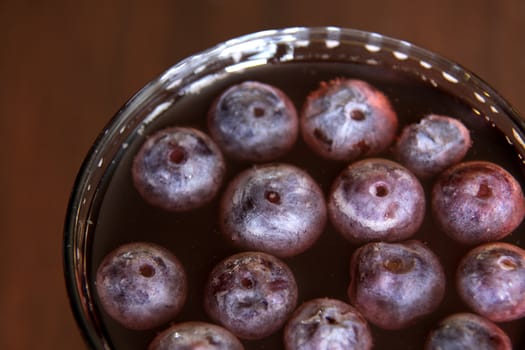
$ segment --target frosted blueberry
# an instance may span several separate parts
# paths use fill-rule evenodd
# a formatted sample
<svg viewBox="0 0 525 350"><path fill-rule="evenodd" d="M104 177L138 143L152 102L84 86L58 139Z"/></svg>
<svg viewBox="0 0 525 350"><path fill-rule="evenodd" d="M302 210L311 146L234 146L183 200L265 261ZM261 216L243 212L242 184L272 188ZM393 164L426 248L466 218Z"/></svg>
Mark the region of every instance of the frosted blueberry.
<svg viewBox="0 0 525 350"><path fill-rule="evenodd" d="M338 79L321 84L320 88L309 95L301 113L300 122L301 130L304 140L312 150L325 158L340 161L348 161L365 156L375 155L383 151L394 141L398 123L397 116L386 96L371 85L361 80L343 79Z"/></svg>
<svg viewBox="0 0 525 350"><path fill-rule="evenodd" d="M222 325L240 338L247 339L258 339L268 336L282 327L296 306L298 291L294 276L286 264L278 259L268 254L260 252L244 252L229 257L218 264L210 274L205 290L204 306L209 316L216 322Z"/></svg>
<svg viewBox="0 0 525 350"><path fill-rule="evenodd" d="M504 322L518 319L525 316L525 251L517 246L500 242L494 242L481 245L471 250L461 261L457 270L457 286L459 294L466 304L477 313L495 322Z"/></svg>
<svg viewBox="0 0 525 350"><path fill-rule="evenodd" d="M445 277L442 266L435 254L420 241L407 241L403 243L385 243L381 242L369 243L357 249L352 256L350 269L351 273L351 280L348 290L348 294L351 302L363 315L370 322L381 328L392 330L406 328L437 309L443 298L445 289Z"/></svg>
<svg viewBox="0 0 525 350"><path fill-rule="evenodd" d="M201 322L186 322L173 325L156 336L154 340L149 344L148 350L245 350L240 341L230 332L223 328L213 324Z"/></svg>
<svg viewBox="0 0 525 350"><path fill-rule="evenodd" d="M396 143L395 149L395 153L398 160L420 178L428 178L437 175L450 166L458 163L463 159L471 145L470 133L461 121L447 116L431 114L423 118L417 123L406 126L402 132Z"/></svg>
<svg viewBox="0 0 525 350"><path fill-rule="evenodd" d="M520 185L514 177L504 169L496 164L483 161L472 161L458 164L446 170L438 179L434 185L432 192L432 213L446 234L459 242L466 244L477 244L501 239L515 230L522 221L525 214L525 201Z"/></svg>
<svg viewBox="0 0 525 350"><path fill-rule="evenodd" d="M237 160L259 162L272 160L284 155L293 147L298 135L298 119L295 107L283 91L273 86L255 81L247 81L227 88L213 103L208 114L208 127L212 137L226 154Z"/></svg>
<svg viewBox="0 0 525 350"><path fill-rule="evenodd" d="M422 187L417 178L409 171L399 164L385 159L375 158L369 158L351 164L342 171L333 184L328 201L328 210L330 219L335 228L349 241L355 243L361 243L373 241L397 241L409 238L418 230L423 221L425 212L425 195Z"/></svg>
<svg viewBox="0 0 525 350"><path fill-rule="evenodd" d="M291 317L286 326L284 333L284 341L286 350L331 350L335 349L362 350L368 350L372 348L372 336L366 320L363 317L355 308L339 300L326 298L320 298L307 301L297 309Z"/></svg>
<svg viewBox="0 0 525 350"><path fill-rule="evenodd" d="M164 248L150 243L137 242L123 245L113 251L105 257L98 268L96 275L96 291L104 310L115 320L127 328L138 330L153 328L171 320L177 315L183 306L186 299L187 287L187 281L185 272L181 264L173 254Z"/></svg>
<svg viewBox="0 0 525 350"><path fill-rule="evenodd" d="M458 313L447 317L438 324L431 332L428 336L425 346L425 350L512 350L512 345L510 340L503 330L495 324L484 318L474 314L466 313Z"/></svg>
<svg viewBox="0 0 525 350"><path fill-rule="evenodd" d="M253 167L238 175L227 187L221 201L220 214L220 219L222 231L229 241L244 249L263 251L281 257L293 256L305 251L316 241L322 232L326 221L326 208L323 193L313 179L304 171L294 166L285 164L267 164L260 166Z"/></svg>
<svg viewBox="0 0 525 350"><path fill-rule="evenodd" d="M219 149L209 137L200 131L192 128L176 127L162 130L149 137L135 156L132 169L132 176L135 187L144 199L151 204L165 210L178 212L197 208L209 202L216 194L221 185L225 172L225 162Z"/></svg>

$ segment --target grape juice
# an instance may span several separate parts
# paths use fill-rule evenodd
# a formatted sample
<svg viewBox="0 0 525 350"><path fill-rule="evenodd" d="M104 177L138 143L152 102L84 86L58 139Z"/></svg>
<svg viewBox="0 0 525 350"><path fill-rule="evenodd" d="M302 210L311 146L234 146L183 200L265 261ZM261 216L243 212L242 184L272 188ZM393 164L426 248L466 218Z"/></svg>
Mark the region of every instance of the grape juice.
<svg viewBox="0 0 525 350"><path fill-rule="evenodd" d="M523 164L515 147L510 144L502 131L485 118L474 112L471 107L458 97L449 95L418 76L405 72L369 65L344 63L303 62L299 63L275 63L231 74L182 97L145 128L142 133L134 135L127 148L121 152L100 188L99 202L95 204L95 219L89 253L90 259L88 269L95 309L107 337L114 349L145 349L158 332L168 327L167 325L148 331L133 331L125 329L109 318L97 301L94 285L96 269L105 255L122 244L137 241L145 241L159 244L171 250L183 264L188 276L188 298L182 311L172 322L193 321L211 322L203 309L203 288L209 273L216 263L240 250L225 242L219 230L218 217L218 204L225 186L235 175L254 164L233 161L227 158L227 175L219 195L204 207L185 213L166 212L147 204L134 188L131 176L132 160L146 137L157 130L170 126L191 126L207 132L206 115L214 99L229 86L248 80L260 81L280 88L290 97L299 113L309 93L318 88L321 82L339 78L361 79L373 85L388 96L399 118L398 133L407 124L416 122L424 116L431 113L451 116L460 119L470 131L473 143L464 160L487 160L498 164L506 169L524 186ZM397 331L386 331L371 325L376 349L421 349L427 334L438 321L455 312L469 311L457 295L454 282L455 270L460 259L470 248L453 241L438 228L431 215L428 203L433 179L422 181L427 199L427 208L423 224L413 238L423 241L438 255L447 276L446 295L439 309L410 328ZM318 297L331 297L348 303L347 290L350 278L349 265L351 256L357 246L345 241L328 222L321 237L311 249L295 257L283 259L293 271L299 287L299 303ZM318 182L326 197L334 180L347 163L326 160L314 154L300 139L289 153L276 161L295 165L307 171ZM282 349L282 330L265 339L242 341L247 350ZM519 320L500 325L512 339L515 349L524 346L525 321ZM525 224L504 240L524 247ZM380 157L393 158L388 149Z"/></svg>

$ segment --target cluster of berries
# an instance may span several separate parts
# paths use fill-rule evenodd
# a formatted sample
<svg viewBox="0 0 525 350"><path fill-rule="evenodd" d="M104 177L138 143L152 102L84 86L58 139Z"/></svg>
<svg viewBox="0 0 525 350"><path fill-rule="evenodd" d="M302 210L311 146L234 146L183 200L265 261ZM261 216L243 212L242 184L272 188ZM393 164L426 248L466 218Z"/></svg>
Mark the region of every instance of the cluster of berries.
<svg viewBox="0 0 525 350"><path fill-rule="evenodd" d="M475 246L463 259L457 269L457 294L478 314L456 314L446 319L428 336L427 349L447 348L447 342L466 344L496 344L495 349L512 349L508 337L493 323L514 320L525 316L525 251L516 246L496 241L515 231L525 215L525 201L520 185L511 174L496 164L483 161L462 162L471 145L469 130L458 120L447 116L430 114L398 133L398 118L387 96L362 80L338 79L324 83L309 95L299 115L290 99L277 87L250 81L229 87L213 102L208 115L208 134L189 127L169 127L150 136L134 158L132 173L135 188L147 202L166 211L185 212L205 205L218 195L225 177L227 159L256 164L237 175L222 191L218 216L224 239L243 250L219 263L210 273L205 291L204 309L217 325L199 322L188 322L174 325L157 336L150 346L151 350L180 348L243 349L240 339L260 339L284 327L285 349L371 349L373 341L368 323L384 329L404 329L439 308L445 292L445 275L439 259L425 243L411 238L420 228L426 214L427 199L421 181L434 181L429 203L433 217L445 233L460 243ZM133 329L146 329L159 326L175 318L186 301L187 279L181 262L166 249L149 243L132 243L120 247L108 255L99 266L96 278L98 296L106 312L124 326ZM281 260L306 252L319 238L328 222L352 244L359 245L350 261L349 303L329 298L309 300L297 308L298 285L290 268ZM349 163L334 180L330 192L326 196L308 172L291 164L272 163L293 149L299 134L314 153L332 161ZM394 160L377 157L390 150Z"/></svg>

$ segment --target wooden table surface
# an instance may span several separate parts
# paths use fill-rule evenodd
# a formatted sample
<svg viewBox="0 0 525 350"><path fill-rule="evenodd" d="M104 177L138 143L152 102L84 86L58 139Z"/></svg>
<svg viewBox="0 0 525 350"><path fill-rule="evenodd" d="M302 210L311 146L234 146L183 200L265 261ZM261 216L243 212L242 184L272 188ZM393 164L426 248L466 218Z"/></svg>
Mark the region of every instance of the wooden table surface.
<svg viewBox="0 0 525 350"><path fill-rule="evenodd" d="M525 1L511 0L355 1L351 0L317 1L246 0L136 1L20 1L2 0L0 7L0 186L0 349L81 349L85 347L70 310L63 280L62 259L62 230L67 201L76 173L90 145L108 120L135 91L178 60L226 39L258 30L301 25L317 26L334 25L373 31L404 39L437 52L464 65L489 82L521 112L525 112Z"/></svg>

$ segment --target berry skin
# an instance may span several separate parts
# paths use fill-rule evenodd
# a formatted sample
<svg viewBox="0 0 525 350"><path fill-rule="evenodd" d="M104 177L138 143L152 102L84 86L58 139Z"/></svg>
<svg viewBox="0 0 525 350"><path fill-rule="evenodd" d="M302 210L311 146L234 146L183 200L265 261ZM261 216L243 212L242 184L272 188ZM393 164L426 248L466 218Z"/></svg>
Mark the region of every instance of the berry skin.
<svg viewBox="0 0 525 350"><path fill-rule="evenodd" d="M212 105L208 114L208 127L212 137L226 154L235 159L243 161L261 162L273 160L286 154L295 144L298 134L298 119L295 107L283 91L273 86L259 82L247 81L240 84L232 86L221 94Z"/></svg>
<svg viewBox="0 0 525 350"><path fill-rule="evenodd" d="M105 257L98 268L96 275L96 287L97 293L104 310L115 320L128 329L140 330L149 329L160 325L173 319L182 308L186 299L187 289L187 281L185 272L180 262L171 252L159 246L149 243L136 242L123 245L113 251Z"/></svg>
<svg viewBox="0 0 525 350"><path fill-rule="evenodd" d="M334 183L328 199L328 210L330 219L335 228L348 240L353 243L363 243L373 241L397 241L406 239L413 235L419 228L423 221L425 213L425 196L423 188L417 178L405 168L399 164L385 159L371 158L353 163L343 170Z"/></svg>
<svg viewBox="0 0 525 350"><path fill-rule="evenodd" d="M348 290L348 294L351 302L363 315L370 322L381 328L392 330L405 328L413 324L422 317L429 314L437 309L444 295L445 287L445 276L440 263L435 255L422 243L418 241L407 241L403 243L385 243L381 242L369 243L357 249L354 253L351 260L351 280Z"/></svg>
<svg viewBox="0 0 525 350"><path fill-rule="evenodd" d="M339 300L324 298L320 298L307 301L296 310L288 322L284 332L284 341L286 350L335 350L339 349L356 350L368 350L372 348L372 337L371 332L366 321L360 313L353 307Z"/></svg>
<svg viewBox="0 0 525 350"><path fill-rule="evenodd" d="M309 95L303 108L300 120L301 131L304 140L313 151L325 158L338 161L350 161L360 157L375 155L383 151L394 141L398 123L397 116L386 96L369 84L361 80L343 79L338 79L321 84L320 88Z"/></svg>
<svg viewBox="0 0 525 350"><path fill-rule="evenodd" d="M468 313L458 313L450 316L441 321L431 332L427 338L425 346L425 350L512 350L512 345L509 338L502 329L493 323L486 319L477 315Z"/></svg>
<svg viewBox="0 0 525 350"><path fill-rule="evenodd" d="M197 208L209 202L216 194L221 185L225 172L225 162L219 149L209 137L200 131L191 128L177 127L161 130L148 138L135 157L132 169L132 177L136 189L147 202L164 210L178 212Z"/></svg>
<svg viewBox="0 0 525 350"><path fill-rule="evenodd" d="M460 162L463 159L471 145L471 140L469 131L459 120L446 116L432 114L425 117L418 123L409 125L405 127L397 141L394 151L398 160L418 177L423 178L429 178L440 173L449 167Z"/></svg>
<svg viewBox="0 0 525 350"><path fill-rule="evenodd" d="M432 192L432 213L446 234L458 242L472 245L501 239L514 231L521 222L525 214L525 201L520 185L515 178L505 170L496 164L483 161L472 161L458 164L446 170L438 179L434 185Z"/></svg>
<svg viewBox="0 0 525 350"><path fill-rule="evenodd" d="M149 345L148 350L245 350L240 341L231 333L225 329L216 325L202 322L185 322L174 325L157 335L153 341Z"/></svg>
<svg viewBox="0 0 525 350"><path fill-rule="evenodd" d="M495 322L503 322L515 320L525 316L525 251L517 246L500 242L494 242L479 246L470 251L461 261L457 270L457 286L459 295L468 306L477 313Z"/></svg>
<svg viewBox="0 0 525 350"><path fill-rule="evenodd" d="M238 175L228 186L221 201L220 214L221 230L227 239L237 246L245 249L263 251L281 257L289 257L303 252L313 245L322 233L326 220L326 207L323 194L317 184L307 173L296 167L284 164L269 164L251 168Z"/></svg>
<svg viewBox="0 0 525 350"><path fill-rule="evenodd" d="M232 256L219 263L210 274L205 290L204 306L209 316L216 322L222 325L240 338L247 339L261 339L273 333L283 326L289 316L295 308L297 300L297 286L292 272L283 262L268 254L260 252L244 252Z"/></svg>

